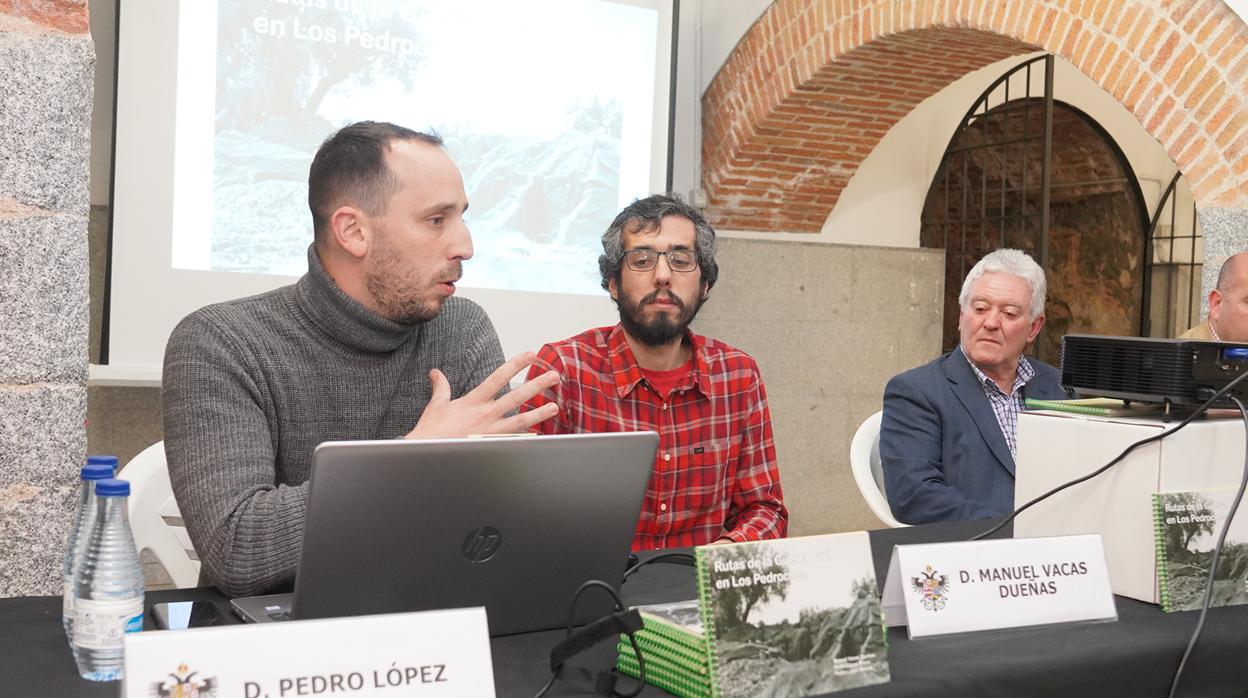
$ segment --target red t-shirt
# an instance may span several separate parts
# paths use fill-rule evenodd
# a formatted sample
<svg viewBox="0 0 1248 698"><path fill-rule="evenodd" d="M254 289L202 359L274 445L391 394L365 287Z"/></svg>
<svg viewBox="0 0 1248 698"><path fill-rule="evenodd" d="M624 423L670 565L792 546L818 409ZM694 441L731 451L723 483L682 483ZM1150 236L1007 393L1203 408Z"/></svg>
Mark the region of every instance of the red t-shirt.
<svg viewBox="0 0 1248 698"><path fill-rule="evenodd" d="M676 386L691 373L693 365L692 355L690 360L683 365L671 370L661 371L650 370L639 366L642 375L655 390L662 399L666 400Z"/></svg>

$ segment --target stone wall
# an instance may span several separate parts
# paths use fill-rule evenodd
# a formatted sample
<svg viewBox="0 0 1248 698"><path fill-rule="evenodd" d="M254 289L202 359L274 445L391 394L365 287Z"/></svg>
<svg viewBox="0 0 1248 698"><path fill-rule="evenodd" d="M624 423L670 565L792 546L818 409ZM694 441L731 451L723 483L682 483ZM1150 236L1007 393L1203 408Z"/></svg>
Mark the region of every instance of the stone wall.
<svg viewBox="0 0 1248 698"><path fill-rule="evenodd" d="M94 60L85 0L45 0L34 4L0 0L0 181L0 596L60 594L62 548L78 496L77 468L85 456L87 352L87 235L89 136Z"/></svg>
<svg viewBox="0 0 1248 698"><path fill-rule="evenodd" d="M944 256L941 250L874 247L741 239L720 239L720 278L695 322L694 329L745 350L757 360L767 388L779 465L790 517L790 536L882 528L858 492L849 463L849 445L860 423L882 407L883 389L889 377L929 361L940 354Z"/></svg>

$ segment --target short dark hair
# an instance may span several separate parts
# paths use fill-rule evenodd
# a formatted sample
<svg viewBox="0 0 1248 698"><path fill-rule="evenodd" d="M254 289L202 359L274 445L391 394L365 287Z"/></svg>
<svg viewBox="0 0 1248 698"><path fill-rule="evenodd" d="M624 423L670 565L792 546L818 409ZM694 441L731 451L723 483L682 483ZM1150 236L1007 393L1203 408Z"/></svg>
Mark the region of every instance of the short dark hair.
<svg viewBox="0 0 1248 698"><path fill-rule="evenodd" d="M361 121L344 127L327 137L318 149L310 166L308 185L308 203L312 214L316 241L319 245L326 240L330 217L337 208L347 202L359 206L366 214L375 215L383 212L389 199L398 189L400 184L385 162L385 154L393 140L414 140L441 147L444 141L438 135L419 132L387 122Z"/></svg>
<svg viewBox="0 0 1248 698"><path fill-rule="evenodd" d="M715 231L699 212L675 195L655 195L635 200L618 214L602 236L603 253L598 259L602 288L609 290L609 282L613 279L619 281L623 256L622 234L649 230L658 226L664 217L672 215L682 217L692 222L695 228L695 250L703 281L710 287L717 281L718 269L715 257L717 247Z"/></svg>

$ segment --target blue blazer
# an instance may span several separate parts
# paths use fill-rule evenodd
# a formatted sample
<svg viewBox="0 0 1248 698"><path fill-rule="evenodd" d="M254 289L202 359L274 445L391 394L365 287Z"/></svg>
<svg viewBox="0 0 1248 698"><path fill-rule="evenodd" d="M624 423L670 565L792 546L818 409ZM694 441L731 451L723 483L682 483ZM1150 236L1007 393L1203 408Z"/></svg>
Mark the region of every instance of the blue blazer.
<svg viewBox="0 0 1248 698"><path fill-rule="evenodd" d="M885 388L880 438L880 453L885 479L886 496L896 519L911 524L1005 516L1014 510L1014 461L989 401L959 347L940 358L894 377ZM1022 389L1023 396L1044 399L1065 399L1058 369L1029 357L1036 374Z"/></svg>

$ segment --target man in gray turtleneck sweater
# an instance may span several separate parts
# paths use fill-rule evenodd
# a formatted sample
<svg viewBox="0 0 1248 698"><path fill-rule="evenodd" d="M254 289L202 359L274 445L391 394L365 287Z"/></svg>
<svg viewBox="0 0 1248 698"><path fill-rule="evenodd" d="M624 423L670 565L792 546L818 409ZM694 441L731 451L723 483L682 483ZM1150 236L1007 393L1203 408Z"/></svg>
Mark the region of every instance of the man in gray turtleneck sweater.
<svg viewBox="0 0 1248 698"><path fill-rule="evenodd" d="M203 580L236 597L289 588L293 583L305 518L312 453L317 444L329 440L441 437L523 431L556 412L513 414L525 399L559 382L552 372L507 394L507 381L533 361L531 352L504 363L499 340L481 307L453 295L463 261L472 257L472 240L462 217L468 205L460 174L435 137L383 123L360 122L332 134L317 152L309 173L309 200L316 236L308 252L309 271L297 283L261 295L206 307L186 317L171 334L165 357L162 398L165 445L174 492L203 568Z"/></svg>

